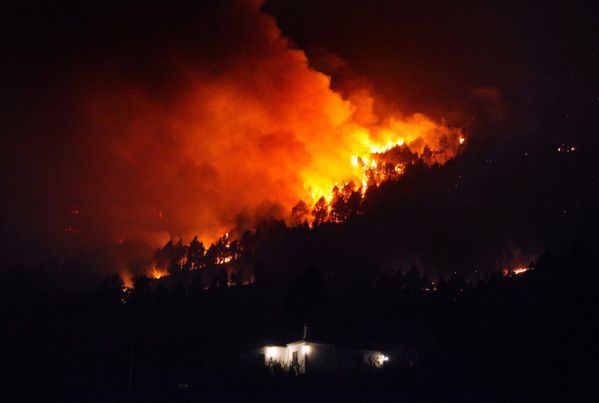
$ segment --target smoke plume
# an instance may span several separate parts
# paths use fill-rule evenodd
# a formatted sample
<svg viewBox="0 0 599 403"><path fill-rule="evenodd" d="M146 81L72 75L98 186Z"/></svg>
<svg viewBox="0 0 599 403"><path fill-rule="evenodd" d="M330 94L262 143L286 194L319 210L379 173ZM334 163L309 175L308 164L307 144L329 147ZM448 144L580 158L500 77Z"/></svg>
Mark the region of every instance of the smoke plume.
<svg viewBox="0 0 599 403"><path fill-rule="evenodd" d="M7 210L19 206L8 222L18 233L26 231L31 238L51 240L43 246L52 253L61 248L89 250L100 246L140 242L156 247L175 237L188 240L197 234L208 243L232 228L247 229L260 217L288 218L292 208L302 199L311 207L321 196L329 200L333 186L349 182L365 188L364 167L371 168L372 155L402 146L430 163L442 163L456 154L463 139L460 130L451 129L421 114L404 116L398 111L380 116L375 107L377 100L365 89L358 89L345 97L331 89L331 78L311 68L305 53L283 35L272 17L261 11L260 1L237 1L214 9L207 18L185 32L186 40L179 44L180 32L170 41L156 43L156 48L142 50L132 59L125 55L105 59L94 57L81 63L74 73L49 85L46 96L55 97L55 106L49 110L23 112L23 116L35 116L35 122L22 126L26 134L14 139L13 147L27 152L15 152L6 163L15 171L21 163L34 167L9 181L13 195L28 195L7 203Z"/></svg>

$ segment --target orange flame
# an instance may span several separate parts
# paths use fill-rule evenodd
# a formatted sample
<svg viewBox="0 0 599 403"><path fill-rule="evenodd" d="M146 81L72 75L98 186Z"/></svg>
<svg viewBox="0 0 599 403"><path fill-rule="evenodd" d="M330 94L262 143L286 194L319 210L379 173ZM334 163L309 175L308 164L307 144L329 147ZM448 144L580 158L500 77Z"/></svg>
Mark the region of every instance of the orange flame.
<svg viewBox="0 0 599 403"><path fill-rule="evenodd" d="M169 275L169 273L165 270L160 269L156 267L153 267L150 272L149 275L150 278L155 279L159 279Z"/></svg>
<svg viewBox="0 0 599 403"><path fill-rule="evenodd" d="M134 283L132 275L130 271L128 270L123 270L119 273L123 281L125 289L133 289L134 287Z"/></svg>
<svg viewBox="0 0 599 403"><path fill-rule="evenodd" d="M403 173L408 156L392 158L389 154L395 150L409 154L414 158L419 158L428 164L443 163L454 157L465 140L462 131L438 124L422 114L416 114L405 118L397 117L387 118L384 124L370 127L357 125L350 116L340 129L343 133L337 148L326 153L320 151L313 153L313 162L300 171L304 190L299 192L301 200L315 202L323 196L328 203L332 198L332 190L340 184L356 183L363 193L373 184L379 185L384 179L391 179Z"/></svg>
<svg viewBox="0 0 599 403"><path fill-rule="evenodd" d="M516 266L518 267L510 268L505 268L502 270L503 276L507 277L508 276L518 276L523 274L533 269L531 267L521 266Z"/></svg>
<svg viewBox="0 0 599 403"><path fill-rule="evenodd" d="M530 268L526 267L516 267L518 268L514 268L512 271L515 275L519 275L526 272L530 270Z"/></svg>

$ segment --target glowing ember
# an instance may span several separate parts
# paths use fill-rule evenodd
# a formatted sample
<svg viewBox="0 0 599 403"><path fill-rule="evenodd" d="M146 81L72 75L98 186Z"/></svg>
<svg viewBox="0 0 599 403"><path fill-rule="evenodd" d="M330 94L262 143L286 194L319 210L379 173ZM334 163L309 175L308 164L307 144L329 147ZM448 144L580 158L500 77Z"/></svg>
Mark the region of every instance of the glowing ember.
<svg viewBox="0 0 599 403"><path fill-rule="evenodd" d="M221 257L217 258L216 263L219 264L224 264L232 261L233 257L231 256L224 256L226 257Z"/></svg>
<svg viewBox="0 0 599 403"><path fill-rule="evenodd" d="M521 275L527 272L532 270L532 268L530 267L522 266L518 266L514 268L506 268L502 270L503 275L507 277L508 276L516 276Z"/></svg>
<svg viewBox="0 0 599 403"><path fill-rule="evenodd" d="M574 145L570 145L570 146L562 144L562 145L557 147L557 152L560 153L569 153L574 152L576 151L576 147Z"/></svg>
<svg viewBox="0 0 599 403"><path fill-rule="evenodd" d="M515 268L511 271L516 275L518 275L526 272L530 270L528 267L517 267L519 268Z"/></svg>

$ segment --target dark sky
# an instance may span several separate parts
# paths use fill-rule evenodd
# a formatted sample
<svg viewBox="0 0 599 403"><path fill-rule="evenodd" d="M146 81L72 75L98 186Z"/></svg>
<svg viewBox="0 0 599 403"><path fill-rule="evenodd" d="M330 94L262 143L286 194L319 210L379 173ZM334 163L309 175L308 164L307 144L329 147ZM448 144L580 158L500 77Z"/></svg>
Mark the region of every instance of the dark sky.
<svg viewBox="0 0 599 403"><path fill-rule="evenodd" d="M378 96L380 110L399 109L405 113L422 112L466 129L469 139L468 148L443 174L426 176L412 199L394 190L381 211L398 221L381 231L387 239L394 225L401 225L415 236L394 238L385 247L406 250L426 266L444 269L452 262L491 262L513 249L534 255L545 247L580 237L594 243L598 177L596 158L599 110L597 14L589 2L506 2L452 1L448 2L392 1L274 1L267 1L261 9L275 17L281 31L307 53L312 67L332 76L332 88L345 95L362 86ZM82 187L76 171L86 162L85 169L117 177L128 168L86 163L94 145L80 146L81 132L90 130L88 116L78 107L94 97L103 98L105 107L116 108L124 88L143 88L144 96L161 100L161 109L176 108L185 86L184 69L197 69L208 78L236 60L254 60L256 53L267 52L260 46L261 33L269 30L228 3L202 1L147 5L141 2L48 3L30 2L2 6L1 127L2 171L0 213L2 262L61 253L87 243L74 242L61 229L73 218L66 210L83 202L72 194L72 187ZM105 196L107 204L119 199L124 211L106 219L107 223L142 220L126 210L133 205L116 194ZM420 218L407 223L397 207ZM173 200L181 199L185 191L171 188ZM168 113L148 105L146 115ZM477 245L452 254L457 245ZM577 150L569 153L557 152L558 147ZM93 136L109 136L101 128ZM450 214L465 208L468 214ZM109 232L101 224L93 223L105 233ZM156 192L149 191L145 198L154 198ZM90 189L85 200L96 197Z"/></svg>
<svg viewBox="0 0 599 403"><path fill-rule="evenodd" d="M297 2L271 1L264 8L276 15L283 30L305 49L322 47L341 56L351 68L371 81L376 88L407 109L437 111L445 116L464 108L464 98L474 89L481 87L496 88L505 100L505 106L511 114L524 113L522 124L541 124L551 118L550 126L559 127L560 136L537 130L535 141L565 142L564 136L585 136L574 127L595 108L597 84L594 79L598 59L596 13L584 2L563 3L454 1L440 2L377 1L373 2L349 1L341 5L334 1L303 1Z"/></svg>

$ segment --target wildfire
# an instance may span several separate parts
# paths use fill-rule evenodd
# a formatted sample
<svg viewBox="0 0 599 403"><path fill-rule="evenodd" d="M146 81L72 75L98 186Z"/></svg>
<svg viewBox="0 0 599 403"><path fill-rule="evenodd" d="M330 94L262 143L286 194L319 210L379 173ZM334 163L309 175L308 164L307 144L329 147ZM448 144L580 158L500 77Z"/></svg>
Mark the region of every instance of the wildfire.
<svg viewBox="0 0 599 403"><path fill-rule="evenodd" d="M132 275L128 270L122 270L120 273L121 277L123 281L125 290L124 291L127 289L133 289L134 287L134 283Z"/></svg>
<svg viewBox="0 0 599 403"><path fill-rule="evenodd" d="M506 268L502 270L504 276L518 276L523 274L533 269L531 267L523 266L516 266L518 267L510 268Z"/></svg>
<svg viewBox="0 0 599 403"><path fill-rule="evenodd" d="M231 256L225 256L223 257L218 257L216 261L216 264L224 264L232 261L233 259L233 257Z"/></svg>
<svg viewBox="0 0 599 403"><path fill-rule="evenodd" d="M348 170L343 173L344 177L338 181L331 181L330 187L326 188L323 184L323 175L309 177L304 183L304 187L310 190L310 200L314 209L311 214L307 214L304 218L310 223L327 221L340 222L347 217L339 217L332 214L335 203L340 200L347 202L353 193L360 194L360 201L369 187L378 186L384 181L396 179L404 173L407 165L419 160L429 165L445 162L454 157L465 142L465 138L461 130L436 125L425 116L413 117L412 125L396 125L396 132L387 129L372 133L364 129L359 132L368 137L362 143L363 147L357 147L361 152L350 155L348 159ZM433 151L430 145L435 143L425 139L428 136L440 136L443 147ZM378 137L374 133L382 133L391 140L385 140L376 144L370 137Z"/></svg>
<svg viewBox="0 0 599 403"><path fill-rule="evenodd" d="M512 270L515 275L519 275L526 272L530 270L530 268L526 267L517 267Z"/></svg>
<svg viewBox="0 0 599 403"><path fill-rule="evenodd" d="M169 273L165 270L160 269L155 267L153 267L150 272L149 275L152 279L159 279L169 275Z"/></svg>
<svg viewBox="0 0 599 403"><path fill-rule="evenodd" d="M371 127L360 126L347 133L341 147L335 151L335 166L324 166L317 172L303 172L303 186L309 193L309 199L314 206L322 197L329 205L334 198L335 189L350 185L352 190L364 194L370 186L379 186L384 180L394 179L404 173L407 165L419 160L429 165L441 164L454 157L465 142L465 137L461 129L453 128L436 123L421 113L405 118L391 117L383 125ZM332 157L318 153L317 157L327 160ZM338 160L343 154L347 155L344 159Z"/></svg>
<svg viewBox="0 0 599 403"><path fill-rule="evenodd" d="M339 170L333 177L327 169L306 175L303 184L304 189L309 191L308 195L296 204L288 218L288 224L295 225L307 222L312 226L326 222L339 223L344 221L353 214L358 214L367 189L378 186L385 181L395 179L403 175L408 165L420 161L429 165L443 163L455 156L466 139L461 130L438 125L422 115L416 115L406 121L391 121L386 129L374 128L370 131L365 128L358 129L357 141L353 149L360 152L343 151L347 156L347 169ZM176 270L197 270L216 265L224 265L237 260L243 252L238 241L225 232L206 249L197 238L188 246L170 244L164 251L171 259L170 267ZM150 278L158 279L167 275L167 271L154 266L149 273ZM440 145L436 148L431 138L436 138ZM380 142L375 142L373 138L379 138ZM516 269L516 274L520 274L520 269ZM167 267L163 264L158 267Z"/></svg>
<svg viewBox="0 0 599 403"><path fill-rule="evenodd" d="M242 253L233 237L222 236L228 229L252 230L263 217L284 220L290 225L343 222L359 212L366 191L401 176L415 163L443 164L457 155L466 141L464 132L452 124L422 114L377 107L389 103L364 89L338 91L331 86L332 78L313 68L306 54L285 37L272 17L262 12L259 1L241 1L222 11L214 28L228 32L213 59L198 57L178 61L172 65L173 77L167 77L168 91L155 92L156 82L140 77L90 75L90 93L77 98L85 100L80 107L86 126L79 131L76 144L83 148L72 153L93 158L89 163L74 165L72 193L65 199L77 201L76 208L81 210L76 227L67 227L67 233L79 228L98 228L90 237L114 240L128 234L128 240L140 238L157 247L170 239L190 239L198 233L208 249L172 244L163 250L148 274L155 279L177 271L197 270L236 261ZM119 195L114 203L105 203L98 195ZM108 172L95 167L109 167Z"/></svg>

